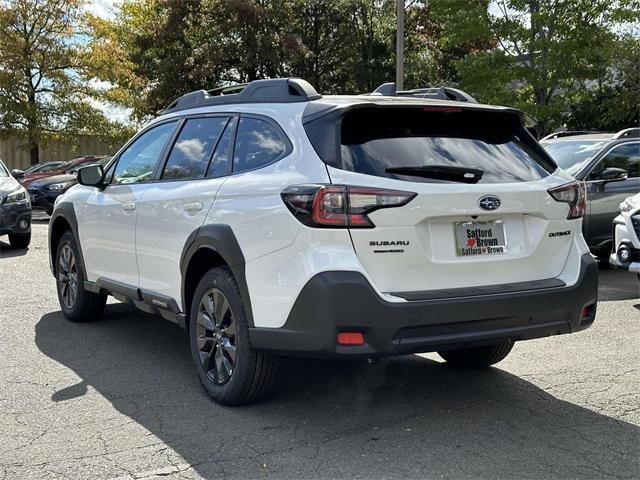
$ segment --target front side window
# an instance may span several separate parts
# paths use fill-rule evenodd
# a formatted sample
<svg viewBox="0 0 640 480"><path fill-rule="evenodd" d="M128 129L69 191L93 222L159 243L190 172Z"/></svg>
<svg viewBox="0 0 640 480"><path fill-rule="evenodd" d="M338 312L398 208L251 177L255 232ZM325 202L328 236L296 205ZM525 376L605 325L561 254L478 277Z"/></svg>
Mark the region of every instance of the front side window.
<svg viewBox="0 0 640 480"><path fill-rule="evenodd" d="M628 178L635 178L640 177L640 142L634 142L616 147L604 156L592 170L589 174L588 180L595 180L599 179L602 173L608 168L617 168L625 170L628 174Z"/></svg>
<svg viewBox="0 0 640 480"><path fill-rule="evenodd" d="M236 173L256 169L264 166L280 158L287 151L287 144L277 128L265 120L249 117L242 117L239 122L234 153L233 171Z"/></svg>
<svg viewBox="0 0 640 480"><path fill-rule="evenodd" d="M206 117L187 120L174 145L163 171L162 179L188 179L203 178L215 147L225 126L228 122L228 117Z"/></svg>
<svg viewBox="0 0 640 480"><path fill-rule="evenodd" d="M145 132L139 137L121 154L114 171L112 183L121 184L129 184L142 182L150 180L154 169L161 157L165 147L171 136L177 124L177 120L156 126Z"/></svg>
<svg viewBox="0 0 640 480"><path fill-rule="evenodd" d="M8 177L9 175L9 173L2 162L1 160L0 163L0 177Z"/></svg>

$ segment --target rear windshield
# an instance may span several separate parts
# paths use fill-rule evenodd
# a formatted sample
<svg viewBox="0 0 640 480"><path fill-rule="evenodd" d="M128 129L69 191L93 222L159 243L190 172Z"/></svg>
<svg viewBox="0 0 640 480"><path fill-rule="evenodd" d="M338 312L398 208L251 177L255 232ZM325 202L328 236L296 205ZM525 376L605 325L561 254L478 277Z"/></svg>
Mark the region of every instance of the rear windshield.
<svg viewBox="0 0 640 480"><path fill-rule="evenodd" d="M334 166L348 171L415 182L453 182L462 180L433 174L433 169L482 171L481 177L469 183L507 183L539 180L555 170L555 165L545 154L540 146L528 136L518 117L512 113L465 110L455 107L423 107L417 108L365 108L347 112L342 119L340 130L340 148Z"/></svg>

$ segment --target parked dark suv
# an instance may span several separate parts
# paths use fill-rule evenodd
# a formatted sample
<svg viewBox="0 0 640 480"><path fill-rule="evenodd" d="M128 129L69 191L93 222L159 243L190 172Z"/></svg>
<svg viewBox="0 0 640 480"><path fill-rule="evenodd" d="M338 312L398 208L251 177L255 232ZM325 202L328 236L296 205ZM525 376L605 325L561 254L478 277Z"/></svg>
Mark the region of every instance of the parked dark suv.
<svg viewBox="0 0 640 480"><path fill-rule="evenodd" d="M8 235L11 246L15 248L25 248L29 245L31 238L31 206L27 192L12 176L0 159L0 236L4 235Z"/></svg>
<svg viewBox="0 0 640 480"><path fill-rule="evenodd" d="M558 165L579 180L585 181L587 189L587 213L584 218L583 227L584 236L593 253L604 261L608 261L612 243L612 221L619 213L619 205L626 198L640 191L640 128L629 128L616 133L560 132L552 134L542 139L541 143Z"/></svg>

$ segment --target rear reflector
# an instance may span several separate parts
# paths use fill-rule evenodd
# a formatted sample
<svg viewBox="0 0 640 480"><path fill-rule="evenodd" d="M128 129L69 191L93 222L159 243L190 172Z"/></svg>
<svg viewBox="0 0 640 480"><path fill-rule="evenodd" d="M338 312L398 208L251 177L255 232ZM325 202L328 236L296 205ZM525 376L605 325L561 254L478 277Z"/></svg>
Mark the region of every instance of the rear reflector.
<svg viewBox="0 0 640 480"><path fill-rule="evenodd" d="M337 343L340 345L364 345L364 335L360 332L340 332L337 336Z"/></svg>

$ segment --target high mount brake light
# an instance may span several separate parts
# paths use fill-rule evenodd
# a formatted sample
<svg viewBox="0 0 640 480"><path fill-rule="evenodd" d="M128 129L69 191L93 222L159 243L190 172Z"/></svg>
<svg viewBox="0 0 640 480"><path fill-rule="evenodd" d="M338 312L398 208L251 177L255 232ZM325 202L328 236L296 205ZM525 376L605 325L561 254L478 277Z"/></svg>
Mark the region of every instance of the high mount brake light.
<svg viewBox="0 0 640 480"><path fill-rule="evenodd" d="M573 219L583 217L586 210L586 191L584 183L575 181L568 184L563 185L548 190L548 192L556 201L569 204L570 209L568 214L567 219Z"/></svg>
<svg viewBox="0 0 640 480"><path fill-rule="evenodd" d="M343 185L319 185L297 185L286 188L281 195L285 204L300 222L311 227L340 228L371 228L376 227L367 215L377 209L399 207L405 205L415 197L417 193L393 190Z"/></svg>

